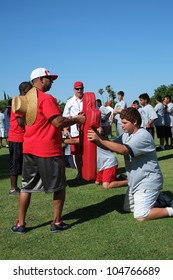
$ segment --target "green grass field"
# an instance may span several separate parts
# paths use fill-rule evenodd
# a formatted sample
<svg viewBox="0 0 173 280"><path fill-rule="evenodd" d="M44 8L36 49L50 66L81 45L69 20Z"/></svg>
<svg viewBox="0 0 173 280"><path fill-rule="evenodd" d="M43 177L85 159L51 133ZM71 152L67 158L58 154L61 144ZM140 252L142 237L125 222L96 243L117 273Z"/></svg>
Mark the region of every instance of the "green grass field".
<svg viewBox="0 0 173 280"><path fill-rule="evenodd" d="M123 211L123 201L126 190L126 187L109 190L103 190L101 186L97 186L93 183L79 184L79 181L75 181L76 170L72 169L66 169L67 180L68 184L67 189L66 200L63 213L63 220L72 225L71 229L63 232L54 234L50 233L50 223L53 216L52 195L42 194L33 194L30 207L27 214L27 226L30 230L25 235L18 235L11 232L10 228L15 222L18 216L18 197L12 197L8 195L9 189L8 149L3 147L0 151L0 205L1 219L0 223L1 227L0 235L1 239L0 256L0 260L106 260L173 260L173 218L162 219L141 223L135 221L132 214L125 214ZM173 163L173 150L167 150L162 152L158 152L158 158L164 177L164 191L169 191L173 193L173 173L172 169ZM124 172L124 166L123 157L118 155L119 163L119 172Z"/></svg>

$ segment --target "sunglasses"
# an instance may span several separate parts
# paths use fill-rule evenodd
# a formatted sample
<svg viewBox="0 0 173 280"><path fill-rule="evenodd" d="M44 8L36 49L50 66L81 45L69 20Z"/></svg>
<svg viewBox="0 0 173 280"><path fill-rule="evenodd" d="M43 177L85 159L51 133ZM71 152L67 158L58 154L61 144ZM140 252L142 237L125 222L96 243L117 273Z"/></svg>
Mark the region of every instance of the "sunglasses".
<svg viewBox="0 0 173 280"><path fill-rule="evenodd" d="M83 88L75 88L75 90L80 91L78 90L83 90Z"/></svg>

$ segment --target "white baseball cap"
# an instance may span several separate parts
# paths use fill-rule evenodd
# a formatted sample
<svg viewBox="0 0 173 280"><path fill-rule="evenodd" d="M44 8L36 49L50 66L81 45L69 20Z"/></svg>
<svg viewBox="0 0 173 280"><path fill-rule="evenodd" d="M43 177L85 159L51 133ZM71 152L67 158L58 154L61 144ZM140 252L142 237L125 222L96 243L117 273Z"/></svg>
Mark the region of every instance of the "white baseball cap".
<svg viewBox="0 0 173 280"><path fill-rule="evenodd" d="M58 77L58 75L52 74L50 74L49 70L48 70L45 68L37 68L33 70L30 76L30 79L31 81L39 77L49 76L54 80L56 80Z"/></svg>

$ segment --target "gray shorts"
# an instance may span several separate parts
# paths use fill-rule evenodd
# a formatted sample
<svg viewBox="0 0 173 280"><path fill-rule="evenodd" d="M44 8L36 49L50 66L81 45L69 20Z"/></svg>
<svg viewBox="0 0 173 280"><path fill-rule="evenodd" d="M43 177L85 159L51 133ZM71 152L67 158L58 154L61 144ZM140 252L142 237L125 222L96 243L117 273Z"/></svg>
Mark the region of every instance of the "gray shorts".
<svg viewBox="0 0 173 280"><path fill-rule="evenodd" d="M22 185L21 192L43 192L50 193L58 191L63 189L66 187L65 166L64 161L64 157L59 157L61 156L56 157L44 158L28 154L24 154L23 157L23 162L22 181Z"/></svg>

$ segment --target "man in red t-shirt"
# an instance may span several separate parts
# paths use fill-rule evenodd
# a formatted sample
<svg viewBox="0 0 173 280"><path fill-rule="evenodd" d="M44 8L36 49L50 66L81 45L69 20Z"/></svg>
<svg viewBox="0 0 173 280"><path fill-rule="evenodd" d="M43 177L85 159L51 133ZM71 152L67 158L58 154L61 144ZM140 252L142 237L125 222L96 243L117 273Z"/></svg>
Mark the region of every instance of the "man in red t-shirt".
<svg viewBox="0 0 173 280"><path fill-rule="evenodd" d="M10 117L10 126L8 134L9 148L9 161L10 179L11 187L9 193L9 195L19 195L20 191L20 189L17 184L18 180L18 176L22 174L23 151L23 141L24 137L25 129L24 121L22 115L16 114L11 110ZM25 95L32 87L31 83L29 82L22 82L19 86L19 91L21 96Z"/></svg>
<svg viewBox="0 0 173 280"><path fill-rule="evenodd" d="M60 107L54 97L46 93L51 87L53 82L59 76L50 74L48 70L44 68L37 68L31 72L31 80L33 85L37 92L37 109L36 118L32 125L27 125L26 123L25 129L23 149L23 161L22 184L20 195L19 208L19 220L17 220L15 225L11 228L13 232L21 234L26 232L25 221L26 213L30 203L31 193L36 192L44 191L47 193L53 193L54 215L50 230L52 232L58 232L70 228L70 225L63 222L61 218L65 197L66 178L65 177L65 168L62 147L62 128L75 124L81 124L85 122L85 118L84 114L78 115L71 118L62 117Z"/></svg>

